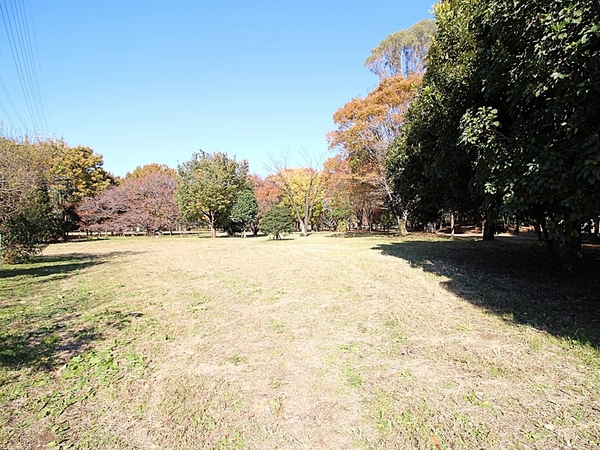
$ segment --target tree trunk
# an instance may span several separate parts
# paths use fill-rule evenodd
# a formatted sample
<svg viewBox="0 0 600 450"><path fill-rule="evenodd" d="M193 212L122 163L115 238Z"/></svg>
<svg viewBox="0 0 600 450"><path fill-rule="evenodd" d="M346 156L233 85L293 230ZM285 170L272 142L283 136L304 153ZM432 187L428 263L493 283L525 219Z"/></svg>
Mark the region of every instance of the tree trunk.
<svg viewBox="0 0 600 450"><path fill-rule="evenodd" d="M400 236L404 236L408 235L406 224L406 222L407 222L405 218L401 216L397 216L398 229L398 233Z"/></svg>
<svg viewBox="0 0 600 450"><path fill-rule="evenodd" d="M307 225L305 222L305 220L301 220L299 221L300 229L301 233L305 236L309 235L308 234Z"/></svg>
<svg viewBox="0 0 600 450"><path fill-rule="evenodd" d="M451 232L451 236L452 240L454 238L455 230L455 219L454 212L451 213L450 222Z"/></svg>
<svg viewBox="0 0 600 450"><path fill-rule="evenodd" d="M581 223L572 221L565 219L565 225L564 248L562 252L561 257L563 267L570 271L574 271L580 266L583 255L582 254L582 244Z"/></svg>
<svg viewBox="0 0 600 450"><path fill-rule="evenodd" d="M495 220L491 220L487 219L484 221L483 234L483 240L486 241L490 241L495 240L495 236L496 230Z"/></svg>

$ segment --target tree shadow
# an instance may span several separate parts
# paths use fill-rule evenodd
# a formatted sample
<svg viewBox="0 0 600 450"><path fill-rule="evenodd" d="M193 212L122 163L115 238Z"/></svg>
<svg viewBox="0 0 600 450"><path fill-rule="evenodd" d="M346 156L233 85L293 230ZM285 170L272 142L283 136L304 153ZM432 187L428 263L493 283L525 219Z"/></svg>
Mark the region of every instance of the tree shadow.
<svg viewBox="0 0 600 450"><path fill-rule="evenodd" d="M99 339L103 336L93 327L85 327L70 331L68 326L61 322L50 326L44 326L25 332L5 332L1 334L0 347L0 366L14 370L19 370L25 366L37 371L52 371L58 366L65 363L69 356L85 350L91 342Z"/></svg>
<svg viewBox="0 0 600 450"><path fill-rule="evenodd" d="M56 321L52 324L26 330L3 330L0 334L0 366L13 370L19 370L24 367L28 367L36 371L51 371L64 364L73 356L84 351L90 347L92 342L105 339L107 333L111 330L121 330L128 326L134 318L141 317L143 313L133 312L125 312L118 310L109 312L92 324L83 325L77 319L81 316L77 314L66 316L50 314Z"/></svg>
<svg viewBox="0 0 600 450"><path fill-rule="evenodd" d="M36 257L30 264L6 265L0 266L0 280L9 278L26 277L34 277L39 279L36 281L55 281L59 279L67 277L69 274L88 267L103 264L117 257L127 255L134 255L139 252L126 251L128 252L112 252L104 254L82 253L72 253L67 255L55 256L49 256L43 255Z"/></svg>
<svg viewBox="0 0 600 450"><path fill-rule="evenodd" d="M137 252L112 252L105 254L95 254L79 253L60 256L39 256L34 263L24 265L4 266L0 268L1 291L0 296L0 366L12 370L19 370L26 367L36 371L50 371L65 363L72 355L82 352L91 346L92 342L104 339L111 330L122 330L136 317L140 317L141 313L97 308L105 301L113 298L109 291L97 299L97 293L83 287L70 290L62 290L58 287L53 287L49 282L57 281L73 275L81 269L109 262L118 257ZM98 312L90 314L88 310L91 303Z"/></svg>
<svg viewBox="0 0 600 450"><path fill-rule="evenodd" d="M366 230L354 230L356 231L336 232L332 232L325 237L334 238L355 239L364 238L398 238L398 236L392 232L380 231L373 231L369 232Z"/></svg>
<svg viewBox="0 0 600 450"><path fill-rule="evenodd" d="M581 269L575 273L566 272L545 251L545 247L537 242L499 239L491 242L465 238L445 241L422 239L380 244L371 249L403 259L427 272L447 278L443 283L450 291L473 304L516 323L528 325L560 337L576 340L600 350L600 258L600 247L588 245L584 246L584 261Z"/></svg>

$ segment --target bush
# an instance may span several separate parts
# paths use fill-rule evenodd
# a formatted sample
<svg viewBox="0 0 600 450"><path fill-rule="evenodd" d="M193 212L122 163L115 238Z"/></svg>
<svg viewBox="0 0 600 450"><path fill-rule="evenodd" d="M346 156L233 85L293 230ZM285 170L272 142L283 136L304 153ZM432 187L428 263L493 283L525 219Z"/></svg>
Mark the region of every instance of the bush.
<svg viewBox="0 0 600 450"><path fill-rule="evenodd" d="M283 206L274 206L266 212L260 223L260 230L274 239L279 240L283 234L284 234L294 231L293 224L293 219L291 213L287 207Z"/></svg>
<svg viewBox="0 0 600 450"><path fill-rule="evenodd" d="M26 262L43 250L46 241L51 234L52 228L51 206L48 197L47 190L40 188L34 195L19 214L11 217L2 225L0 232L0 262L12 264Z"/></svg>

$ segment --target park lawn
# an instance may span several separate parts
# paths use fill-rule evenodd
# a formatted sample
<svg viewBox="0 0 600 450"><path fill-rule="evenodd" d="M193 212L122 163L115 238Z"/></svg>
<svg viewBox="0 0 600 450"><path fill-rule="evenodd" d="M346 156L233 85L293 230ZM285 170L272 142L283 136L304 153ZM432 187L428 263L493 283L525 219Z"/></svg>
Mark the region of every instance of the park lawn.
<svg viewBox="0 0 600 450"><path fill-rule="evenodd" d="M594 252L582 271L569 275L556 268L534 241L459 239L413 235L406 238L379 236L341 237L325 233L275 242L264 238L134 237L51 245L33 264L0 267L0 449L76 448L153 449L379 449L400 448L439 449L539 449L600 447L599 269Z"/></svg>

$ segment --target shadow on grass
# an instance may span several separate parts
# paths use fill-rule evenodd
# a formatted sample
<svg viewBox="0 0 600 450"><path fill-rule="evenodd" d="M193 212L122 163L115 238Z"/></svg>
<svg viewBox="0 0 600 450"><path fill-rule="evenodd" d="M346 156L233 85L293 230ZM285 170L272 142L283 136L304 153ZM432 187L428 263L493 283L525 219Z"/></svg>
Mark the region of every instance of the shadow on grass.
<svg viewBox="0 0 600 450"><path fill-rule="evenodd" d="M111 329L121 330L129 325L133 318L141 317L142 313L115 311L109 311L103 318L96 323L85 326L75 325L78 314L71 317L57 316L50 319L57 319L56 323L27 330L5 330L0 333L0 366L13 370L19 370L25 366L37 371L50 371L67 362L70 357L88 349L93 342L105 339L105 332Z"/></svg>
<svg viewBox="0 0 600 450"><path fill-rule="evenodd" d="M106 333L111 330L121 330L142 313L97 308L105 302L114 299L114 291L107 287L101 291L90 289L83 285L70 290L64 290L49 283L73 275L80 269L109 262L115 258L132 252L114 252L106 254L72 254L59 257L43 255L30 264L0 267L0 367L12 370L19 370L25 367L38 371L50 371L63 364L73 355L86 350L92 342L104 339Z"/></svg>
<svg viewBox="0 0 600 450"><path fill-rule="evenodd" d="M96 331L94 327L87 327L75 330L71 330L61 322L50 326L45 326L25 332L1 332L0 351L0 366L14 370L18 370L24 367L28 367L38 371L49 371L66 362L68 356L79 353L87 348L90 343L101 338L101 334Z"/></svg>
<svg viewBox="0 0 600 450"><path fill-rule="evenodd" d="M363 230L361 231L334 232L329 232L332 234L328 234L327 237L334 238L363 238L386 237L399 237L392 232L378 231L374 231L370 232Z"/></svg>
<svg viewBox="0 0 600 450"><path fill-rule="evenodd" d="M373 248L385 254L401 258L426 271L447 278L443 283L449 290L471 303L519 324L525 324L558 336L571 339L600 348L600 248L587 245L584 249L584 264L578 273L569 273L560 268L545 252L545 247L534 241L499 240L488 242L476 239L436 240L407 240L400 242L380 244Z"/></svg>
<svg viewBox="0 0 600 450"><path fill-rule="evenodd" d="M93 266L103 264L117 257L127 255L133 255L138 252L113 252L105 254L76 253L60 256L47 256L43 255L36 257L30 264L6 265L0 266L0 280L4 279L20 277L33 277L40 278L43 282L46 277L50 281L54 281L61 278L64 278L70 274L84 268Z"/></svg>

